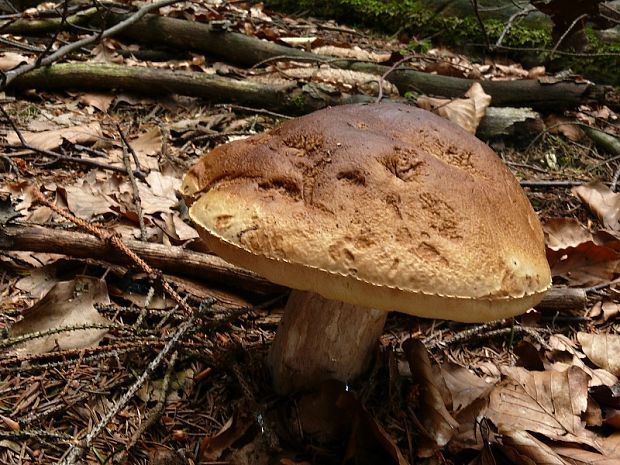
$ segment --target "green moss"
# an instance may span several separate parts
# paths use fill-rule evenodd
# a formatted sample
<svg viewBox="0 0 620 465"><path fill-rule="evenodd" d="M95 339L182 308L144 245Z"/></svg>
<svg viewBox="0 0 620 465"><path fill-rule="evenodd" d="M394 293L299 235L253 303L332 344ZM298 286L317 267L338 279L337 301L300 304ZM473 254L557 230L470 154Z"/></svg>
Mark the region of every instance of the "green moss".
<svg viewBox="0 0 620 465"><path fill-rule="evenodd" d="M295 13L301 13L335 20L356 26L371 27L380 32L389 33L406 32L416 38L401 51L404 55L414 52L422 53L430 47L430 42L460 49L466 48L469 54L485 53L487 40L491 45L495 44L505 28L505 21L496 19L484 19L484 32L475 16L444 16L436 14L423 6L421 0L299 0L271 0L266 3L272 8ZM552 49L554 45L549 24L538 27L516 23L503 38L502 46L518 50L501 50L516 60L521 61L527 58L525 65L530 66L546 62L550 57L548 52L534 52L530 49ZM549 62L552 70L569 68L598 82L617 83L620 78L616 70L620 69L620 58L607 56L595 57L572 56L556 54L553 61ZM592 32L588 32L592 54L620 53L620 43L604 43Z"/></svg>
<svg viewBox="0 0 620 465"><path fill-rule="evenodd" d="M586 76L598 83L605 84L618 84L620 77L618 70L620 70L620 43L603 42L593 30L589 29L586 32L589 45L585 55L577 57L569 56L561 56L553 61L554 66L561 68L570 68L576 73Z"/></svg>
<svg viewBox="0 0 620 465"><path fill-rule="evenodd" d="M303 113L304 108L305 110L306 102L303 93L299 93L299 94L291 96L288 100L288 105L291 110L296 113Z"/></svg>
<svg viewBox="0 0 620 465"><path fill-rule="evenodd" d="M418 38L430 37L446 45L468 45L473 43L483 45L485 41L485 37L478 21L474 16L460 17L438 15L426 8L417 0L336 0L303 0L299 1L285 0L272 0L267 2L270 7L292 12L309 14L320 17L333 19L350 24L371 27L383 32L390 33L405 31ZM549 30L527 28L517 24L508 32L502 44L513 47L542 47L548 45L550 38ZM489 40L493 43L498 39L505 26L501 20L486 19L484 24Z"/></svg>

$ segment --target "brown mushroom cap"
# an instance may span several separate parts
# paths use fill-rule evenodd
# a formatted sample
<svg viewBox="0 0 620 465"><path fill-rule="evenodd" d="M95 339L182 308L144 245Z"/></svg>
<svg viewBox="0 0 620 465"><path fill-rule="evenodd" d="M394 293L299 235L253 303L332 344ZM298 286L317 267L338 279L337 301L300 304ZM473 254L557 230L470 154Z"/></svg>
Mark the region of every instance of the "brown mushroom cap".
<svg viewBox="0 0 620 465"><path fill-rule="evenodd" d="M419 316L469 322L493 320L519 314L537 303L551 283L540 223L516 179L488 146L457 126L429 112L403 104L361 104L328 108L284 123L276 130L220 146L201 159L186 175L181 191L192 205L189 213L212 250L228 261L254 271L272 281L296 289L315 291L324 297L383 310L395 310Z"/></svg>

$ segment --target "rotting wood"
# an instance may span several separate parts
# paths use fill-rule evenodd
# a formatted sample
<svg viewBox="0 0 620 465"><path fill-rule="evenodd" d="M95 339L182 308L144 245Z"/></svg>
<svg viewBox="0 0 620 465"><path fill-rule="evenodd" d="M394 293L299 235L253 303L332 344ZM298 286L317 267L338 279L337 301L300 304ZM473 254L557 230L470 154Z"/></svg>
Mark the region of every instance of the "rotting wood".
<svg viewBox="0 0 620 465"><path fill-rule="evenodd" d="M202 279L235 287L246 291L264 294L282 292L285 288L270 282L254 273L235 266L216 256L192 251L181 247L127 240L125 244L152 266L167 273ZM62 254L78 258L88 258L123 264L129 263L129 259L109 245L88 234L35 226L17 226L7 225L0 228L0 250L11 251L24 251ZM543 310L565 310L583 308L585 304L585 289L559 287L550 289L536 308Z"/></svg>
<svg viewBox="0 0 620 465"><path fill-rule="evenodd" d="M526 108L500 107L488 107L484 116L481 121L476 133L478 137L484 140L501 139L508 139L517 144L530 144L534 138L544 130L544 123L539 113Z"/></svg>
<svg viewBox="0 0 620 465"><path fill-rule="evenodd" d="M255 274L230 264L216 256L190 251L178 246L168 246L131 240L127 240L123 242L132 250L152 266L164 272L211 281L256 293L267 293L282 292L283 288L274 284ZM88 258L123 264L131 263L129 259L111 246L88 234L70 231L31 226L4 226L0 231L0 250L41 252L62 254L78 258Z"/></svg>

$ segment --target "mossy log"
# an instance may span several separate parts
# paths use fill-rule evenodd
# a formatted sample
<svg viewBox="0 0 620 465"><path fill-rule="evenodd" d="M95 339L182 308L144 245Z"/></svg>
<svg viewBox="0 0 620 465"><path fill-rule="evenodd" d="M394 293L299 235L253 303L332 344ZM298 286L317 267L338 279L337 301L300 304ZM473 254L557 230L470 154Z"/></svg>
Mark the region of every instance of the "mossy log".
<svg viewBox="0 0 620 465"><path fill-rule="evenodd" d="M320 85L306 85L301 87L294 81L289 85L271 86L248 80L240 80L201 73L106 64L69 63L71 64L59 64L37 69L17 77L9 86L9 90L27 90L31 89L54 90L66 90L73 89L88 91L101 90L105 91L122 90L155 96L177 94L204 98L212 103L235 103L292 115L304 114L331 105L338 105L351 102L349 95L323 91Z"/></svg>

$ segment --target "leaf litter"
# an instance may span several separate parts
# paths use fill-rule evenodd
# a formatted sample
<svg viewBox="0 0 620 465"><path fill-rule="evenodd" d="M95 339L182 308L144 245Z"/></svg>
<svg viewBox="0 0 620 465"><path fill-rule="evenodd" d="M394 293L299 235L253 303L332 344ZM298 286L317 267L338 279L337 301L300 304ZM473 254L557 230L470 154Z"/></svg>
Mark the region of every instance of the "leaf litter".
<svg viewBox="0 0 620 465"><path fill-rule="evenodd" d="M170 278L193 299L217 295L221 305L179 349L182 359L169 376L162 369L138 392L130 405L111 421L87 458L96 464L102 451L110 458L156 403L164 402L156 427L144 433L153 442L191 452L202 441L203 458L244 464L265 462L274 434L279 438L277 464L309 463L316 457L337 463L422 463L435 464L439 455L447 463L582 463L611 464L620 460L618 363L616 327L619 254L617 194L601 182L576 187L573 197L560 197L558 219L549 214L548 197L529 191L546 221L547 252L557 283L569 286L603 286L604 299L590 304L587 314L551 315L554 326L562 317L586 319L578 332L571 326L551 327L567 336L545 333L544 313L533 323L517 322L543 334L549 347L526 339L530 361L522 360L507 339L446 346L430 352L418 341L401 344L417 326L420 337L457 332L461 327L411 320L382 337L384 351L411 362L410 375L394 375L394 368L381 357L366 381L292 399L273 401L263 359L278 320L281 298L219 288L211 283ZM150 279L130 267L76 260L61 274L59 258L31 252L27 267L19 253L9 252L1 258L9 271L2 277L2 324L10 338L46 333L18 345L18 363L0 358L0 394L6 407L2 420L8 429L43 428L69 442L75 431L86 434L123 394L124 389L147 365L183 318L170 300L163 298ZM197 238L177 194L179 176L192 161L218 143L261 131L278 123L274 118L223 107L205 107L200 100L83 93L43 96L38 113L21 121L22 134L36 147L63 150L122 168L123 150L115 123L120 120L145 178L136 180L150 240L175 245ZM81 218L102 224L125 237L140 237L135 194L127 177L98 169L86 170L78 166L48 167L22 152L19 161L56 202ZM344 31L326 35L321 23L283 18L257 6L248 11L243 5L212 6L212 2L162 8L170 16L219 20L233 13L233 26L265 39L291 43L322 54L387 63L400 44L355 35L358 47ZM249 71L246 77L280 83L317 82L342 92L377 95L376 76L290 62L277 62L264 74ZM431 49L428 57L412 64L413 69L480 79L539 78L544 70L524 70L519 64L477 63L444 49ZM37 206L24 179L7 174L0 186L15 206L7 217L67 228L73 227L44 207ZM92 51L97 60L223 73L247 72L197 56L172 62L144 63L117 53L126 45L107 39ZM475 88L465 98L436 101L424 95L417 99L474 132L490 102ZM61 456L44 441L0 442L0 461L8 463L23 453L44 462ZM529 162L552 175L578 173L570 166L548 168L545 155L534 152ZM310 438L331 432L340 436L342 455L335 459L325 445ZM614 117L607 108L586 108L571 116L585 122ZM162 454L147 447L135 447L132 458L138 464ZM565 117L551 121L562 137L578 138ZM0 61L7 68L32 57L3 52ZM61 331L63 326L107 325L114 328ZM15 133L6 129L1 135L7 144L19 143ZM16 101L16 114L33 111L27 102ZM384 82L384 94L396 97L397 91ZM587 167L585 155L574 163Z"/></svg>

